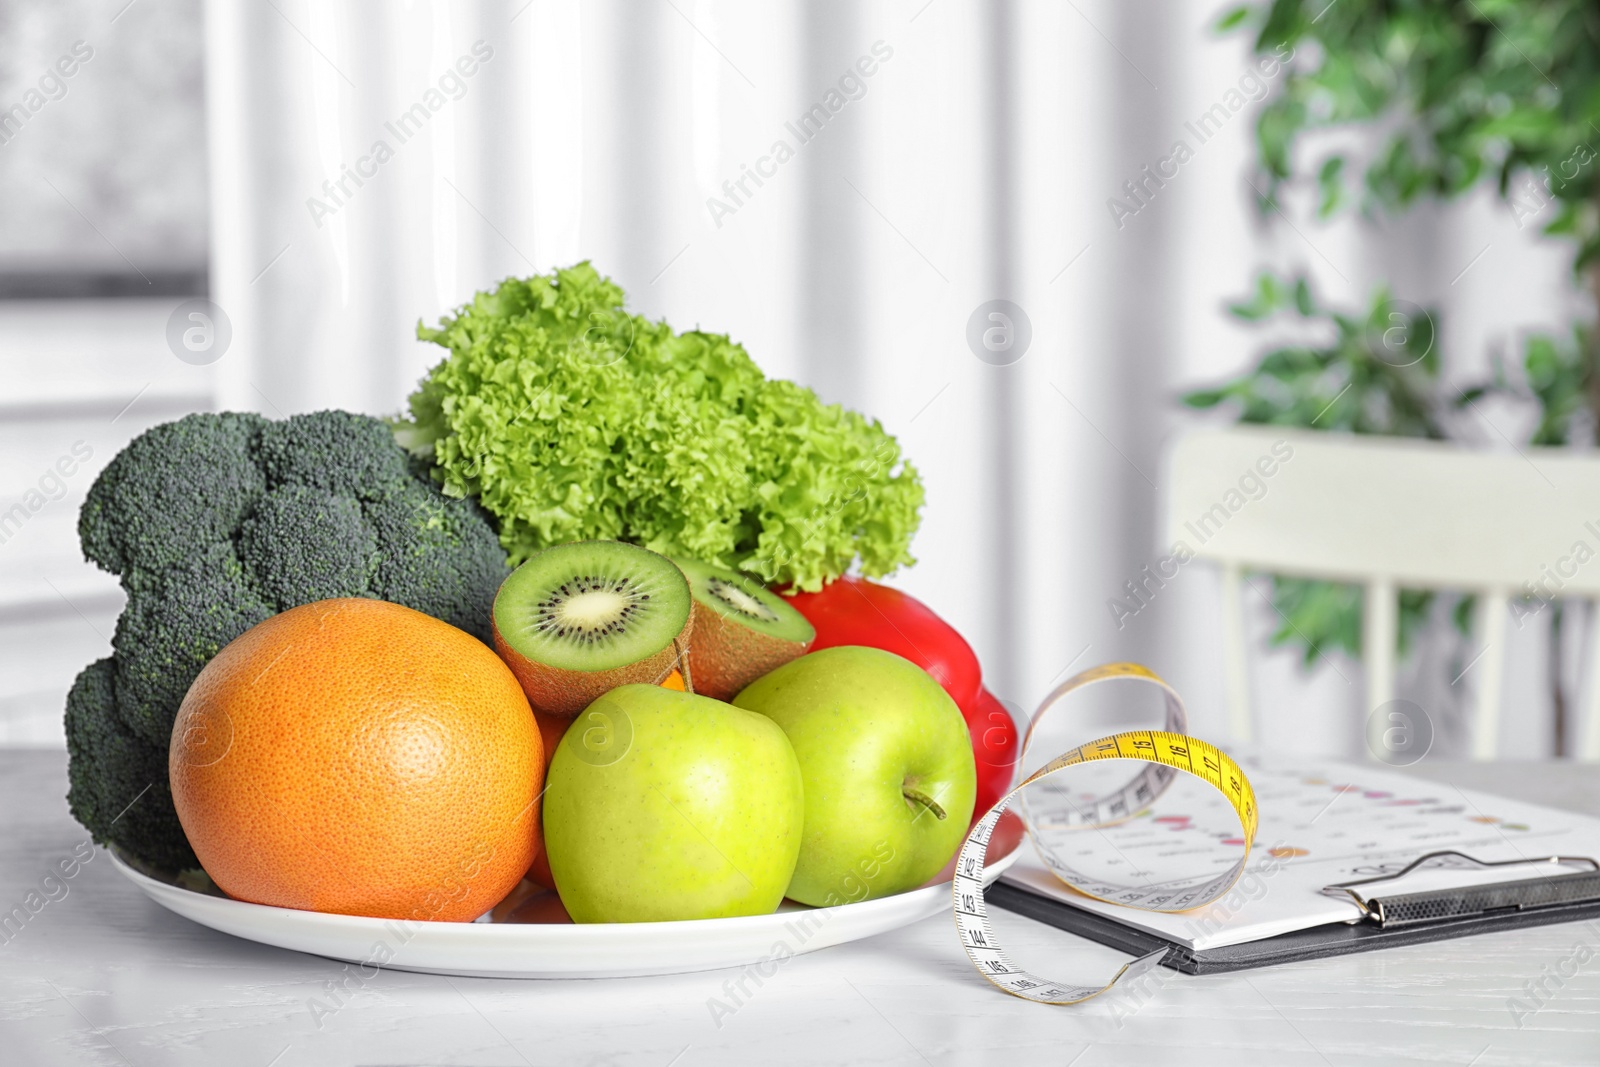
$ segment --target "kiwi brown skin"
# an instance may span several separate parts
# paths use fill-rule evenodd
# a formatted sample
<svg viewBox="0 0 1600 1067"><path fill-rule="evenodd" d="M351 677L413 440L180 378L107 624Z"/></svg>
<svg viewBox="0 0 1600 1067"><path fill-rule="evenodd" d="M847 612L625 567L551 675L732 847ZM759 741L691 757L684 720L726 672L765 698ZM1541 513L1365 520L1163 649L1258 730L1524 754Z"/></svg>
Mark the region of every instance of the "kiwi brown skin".
<svg viewBox="0 0 1600 1067"><path fill-rule="evenodd" d="M695 693L727 702L753 680L808 652L812 641L791 641L765 634L730 620L695 599L691 613L693 631L689 646Z"/></svg>
<svg viewBox="0 0 1600 1067"><path fill-rule="evenodd" d="M679 664L685 650L690 648L697 612L691 609L687 614L682 628L673 641L652 656L625 666L597 671L584 671L551 667L534 661L521 654L504 639L491 614L494 647L518 680L534 711L569 718L575 716L605 692L625 684L661 684ZM694 682L700 682L697 669Z"/></svg>

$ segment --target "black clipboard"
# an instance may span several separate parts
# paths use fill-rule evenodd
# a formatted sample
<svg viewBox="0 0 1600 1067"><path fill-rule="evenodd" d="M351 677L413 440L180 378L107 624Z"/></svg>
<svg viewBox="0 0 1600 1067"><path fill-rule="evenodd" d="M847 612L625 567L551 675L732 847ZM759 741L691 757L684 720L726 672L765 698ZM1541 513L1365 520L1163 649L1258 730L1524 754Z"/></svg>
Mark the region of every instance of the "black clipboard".
<svg viewBox="0 0 1600 1067"><path fill-rule="evenodd" d="M1434 860L1452 856L1484 868L1530 862L1484 863L1452 851L1425 855L1395 874L1325 888L1352 896L1365 917L1351 922L1336 922L1244 943L1199 950L1000 879L985 892L985 902L1139 957L1166 949L1161 965L1189 975L1205 975L1531 927L1600 918L1600 865L1593 860L1570 857L1548 857L1551 862L1592 864L1589 871L1508 882L1498 882L1452 890L1369 898L1355 889L1399 878L1421 866L1457 866Z"/></svg>

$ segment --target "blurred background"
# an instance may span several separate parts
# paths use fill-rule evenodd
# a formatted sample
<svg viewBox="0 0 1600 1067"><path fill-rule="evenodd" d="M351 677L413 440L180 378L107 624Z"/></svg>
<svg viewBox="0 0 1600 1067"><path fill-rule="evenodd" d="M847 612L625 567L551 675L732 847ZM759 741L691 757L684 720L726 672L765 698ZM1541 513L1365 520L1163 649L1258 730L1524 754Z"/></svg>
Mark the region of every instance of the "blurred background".
<svg viewBox="0 0 1600 1067"><path fill-rule="evenodd" d="M1519 361L1531 332L1559 333L1588 306L1571 279L1571 246L1545 236L1488 184L1398 213L1317 210L1329 188L1315 179L1327 144L1360 144L1363 132L1333 129L1294 147L1293 176L1266 209L1255 123L1286 77L1257 66L1253 30L1219 30L1230 5L1099 0L733 3L729 0L318 3L308 0L0 4L0 340L0 516L0 572L0 744L62 745L62 698L76 672L106 652L122 599L114 578L81 561L75 515L97 470L138 432L192 410L248 409L274 417L335 406L390 415L441 353L414 332L495 281L591 259L648 316L733 335L765 370L881 420L922 472L928 491L914 567L890 579L943 613L977 648L992 690L1026 709L1075 669L1123 657L1147 662L1188 697L1198 735L1226 737L1217 573L1197 562L1130 614L1125 584L1171 550L1163 521L1172 443L1197 426L1231 422L1238 409L1185 407L1183 395L1239 377L1288 337L1332 344L1332 319L1250 322L1227 309L1258 294L1258 273L1305 278L1321 305L1365 313L1380 283L1430 316L1441 388L1463 388ZM1264 576L1246 587L1249 682L1266 746L1310 755L1363 752L1362 664L1336 642L1270 644L1288 610ZM1399 690L1436 720L1438 754L1462 753L1473 644L1451 622L1448 596L1428 606L1400 671ZM1551 630L1509 627L1503 755L1551 755ZM1492 392L1438 417L1451 439L1508 451L1537 432L1538 407ZM219 309L209 363L188 362L171 338L201 297ZM968 339L1005 300L1017 340L998 355ZM789 128L843 83L844 102L802 143ZM782 164L760 163L780 138L794 147ZM71 476L53 475L58 459L87 452ZM840 83L867 56L874 73Z"/></svg>

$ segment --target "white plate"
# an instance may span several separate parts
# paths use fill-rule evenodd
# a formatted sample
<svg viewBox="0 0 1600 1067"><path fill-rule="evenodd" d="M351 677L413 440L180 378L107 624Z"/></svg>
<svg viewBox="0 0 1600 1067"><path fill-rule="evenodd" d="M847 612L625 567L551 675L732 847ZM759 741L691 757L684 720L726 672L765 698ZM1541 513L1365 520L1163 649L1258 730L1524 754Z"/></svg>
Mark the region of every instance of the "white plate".
<svg viewBox="0 0 1600 1067"><path fill-rule="evenodd" d="M494 911L497 920L470 923L408 922L321 913L254 904L182 887L140 872L111 850L113 865L157 904L202 925L249 940L344 961L426 973L501 978L590 978L658 975L741 966L779 956L808 952L888 932L951 909L951 883L947 878L901 894L828 909L814 909L787 902L771 915L673 922L575 925L568 923L497 921L516 908L516 892ZM986 866L985 882L992 881L1017 858L1015 849Z"/></svg>

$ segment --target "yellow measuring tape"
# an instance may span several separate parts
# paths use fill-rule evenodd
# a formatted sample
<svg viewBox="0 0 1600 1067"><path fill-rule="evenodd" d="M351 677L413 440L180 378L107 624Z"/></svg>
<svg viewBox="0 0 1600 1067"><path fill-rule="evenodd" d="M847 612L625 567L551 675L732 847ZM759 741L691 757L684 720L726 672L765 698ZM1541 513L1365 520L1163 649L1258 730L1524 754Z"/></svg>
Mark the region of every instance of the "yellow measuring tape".
<svg viewBox="0 0 1600 1067"><path fill-rule="evenodd" d="M1069 888L1095 899L1148 911L1175 912L1200 908L1224 896L1244 872L1259 821L1252 785L1234 760L1215 746L1187 735L1187 712L1177 692L1152 671L1135 663L1113 663L1085 670L1052 691L1033 714L1023 746L1024 760L1038 724L1068 695L1091 685L1121 679L1157 685L1165 700L1165 729L1118 733L1080 746L1050 761L1009 792L974 826L959 852L953 886L954 916L962 943L975 968L991 983L1008 994L1041 1003L1068 1004L1082 1002L1111 988L1127 971L1152 964L1165 950L1131 961L1101 986L1083 986L1058 983L1016 967L997 942L985 908L983 871L990 838L1002 814L1016 800L1029 837L1046 867ZM1241 822L1243 850L1235 865L1222 874L1194 880L1137 885L1111 883L1076 872L1062 857L1062 846L1083 830L1101 828L1134 817L1155 801L1181 772L1196 776L1222 793ZM1055 777L1067 768L1115 758L1144 764L1124 786L1091 800L1082 800Z"/></svg>

